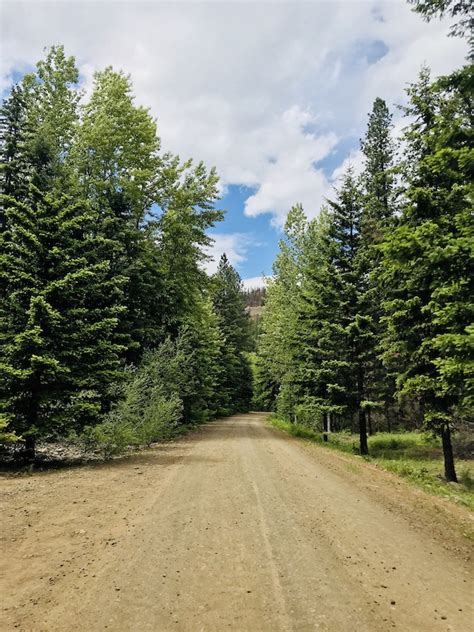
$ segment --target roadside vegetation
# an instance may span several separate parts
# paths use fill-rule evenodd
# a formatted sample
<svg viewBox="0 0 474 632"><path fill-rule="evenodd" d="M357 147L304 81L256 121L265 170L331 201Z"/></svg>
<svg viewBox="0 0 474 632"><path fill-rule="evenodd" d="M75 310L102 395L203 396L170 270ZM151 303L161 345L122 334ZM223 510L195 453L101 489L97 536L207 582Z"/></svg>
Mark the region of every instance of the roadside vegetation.
<svg viewBox="0 0 474 632"><path fill-rule="evenodd" d="M218 205L218 176L214 170L162 150L157 124L146 108L135 105L131 78L110 67L95 73L93 89L89 99L82 93L76 61L60 46L52 46L33 71L12 86L0 113L0 446L5 454L34 463L37 443L78 443L107 455L120 453L128 446L146 445L179 433L182 429L222 415L248 410L251 396L250 370L246 356L250 335L240 278L224 255L212 277L205 272L206 249L213 243L207 232L225 215Z"/></svg>
<svg viewBox="0 0 474 632"><path fill-rule="evenodd" d="M360 146L363 161L360 173L348 166L331 197L321 209L303 209L298 203L290 210L268 288L253 367L255 379L254 406L275 412L280 420L296 432L330 433L341 449L352 448L354 440L350 433L357 432L357 450L363 456L372 455L388 468L435 486L431 459L422 457L429 449L421 429L435 435L441 440L445 481L461 482L460 489L469 488L469 475L460 463L457 473L453 445L458 431L472 432L473 400L473 250L474 236L472 172L473 159L473 50L465 65L448 76L432 78L428 68L421 69L418 80L406 89L405 126L400 138L395 137L390 108L382 98L375 99ZM459 20L453 34L466 36L472 48L472 24L466 9L453 3L412 2L427 19L445 12Z"/></svg>

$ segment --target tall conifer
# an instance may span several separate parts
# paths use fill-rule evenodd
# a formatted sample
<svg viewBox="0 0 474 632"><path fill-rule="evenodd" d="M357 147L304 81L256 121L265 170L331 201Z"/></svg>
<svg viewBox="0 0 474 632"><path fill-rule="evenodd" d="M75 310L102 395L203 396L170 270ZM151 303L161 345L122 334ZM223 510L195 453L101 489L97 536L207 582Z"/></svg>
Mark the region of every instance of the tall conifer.
<svg viewBox="0 0 474 632"><path fill-rule="evenodd" d="M213 304L217 317L223 340L220 365L221 376L219 382L220 403L223 411L231 412L248 410L251 398L251 376L248 361L243 352L249 349L249 317L245 309L241 280L237 272L230 264L224 253L220 260L217 272L213 277Z"/></svg>
<svg viewBox="0 0 474 632"><path fill-rule="evenodd" d="M388 235L384 248L384 272L391 294L386 304L388 329L385 341L385 362L396 372L398 393L417 397L424 412L425 423L442 437L446 480L457 481L451 444L451 432L454 422L472 414L472 346L473 286L472 245L474 241L474 226L472 216L472 168L473 160L472 137L473 122L472 83L473 68L472 64L451 75L432 83L426 70L421 73L418 83L411 86L408 92L411 101L406 112L413 120L406 131L407 157L405 175L408 185L406 193L407 201L398 227Z"/></svg>
<svg viewBox="0 0 474 632"><path fill-rule="evenodd" d="M22 202L7 197L5 204L8 228L4 236L1 262L2 300L1 314L2 328L2 388L4 399L4 410L11 423L11 428L28 440L29 447L33 450L35 438L63 436L95 421L107 405L109 385L117 378L122 348L116 341L115 334L121 309L123 278L110 276L110 261L100 258L103 247L102 239L94 236L97 217L85 201L67 195L50 192L45 193L31 185L29 196Z"/></svg>

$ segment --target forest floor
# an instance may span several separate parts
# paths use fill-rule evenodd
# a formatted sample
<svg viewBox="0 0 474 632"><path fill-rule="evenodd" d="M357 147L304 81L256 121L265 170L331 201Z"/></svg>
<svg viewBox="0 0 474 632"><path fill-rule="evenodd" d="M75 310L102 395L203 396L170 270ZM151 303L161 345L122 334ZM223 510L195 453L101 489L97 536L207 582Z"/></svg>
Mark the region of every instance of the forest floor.
<svg viewBox="0 0 474 632"><path fill-rule="evenodd" d="M2 500L0 630L47 631L188 632L236 630L240 632L333 630L338 632L399 630L403 631L472 630L472 542L465 536L472 524L470 511L444 499L431 496L376 466L289 436L267 425L265 415L254 413L213 422L180 440L107 463L29 474L10 474L0 477Z"/></svg>

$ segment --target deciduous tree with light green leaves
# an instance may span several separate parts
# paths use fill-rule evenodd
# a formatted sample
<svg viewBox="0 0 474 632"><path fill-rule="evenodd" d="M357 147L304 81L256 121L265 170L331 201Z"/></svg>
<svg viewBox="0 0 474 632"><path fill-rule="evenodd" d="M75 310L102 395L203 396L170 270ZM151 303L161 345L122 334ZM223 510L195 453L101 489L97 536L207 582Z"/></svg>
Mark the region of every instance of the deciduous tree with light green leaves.
<svg viewBox="0 0 474 632"><path fill-rule="evenodd" d="M130 78L109 68L96 74L91 98L84 103L78 87L78 72L73 58L66 56L62 47L52 47L33 73L27 74L7 99L2 110L1 142L3 163L1 176L2 270L2 411L9 424L6 432L15 431L26 443L31 456L37 438L64 437L101 424L102 418L121 395L120 381L127 378L122 368L128 362L139 364L145 351L160 348L168 340L177 347L176 357L183 356L182 373L188 376L177 396L173 390L169 401L178 396L186 421L203 421L216 413L216 368L221 350L221 330L209 299L210 281L203 268L211 240L207 232L224 214L214 207L218 196L216 171L161 151L156 122L145 108L135 105ZM98 435L109 436L118 426L108 419ZM121 438L136 436L126 431Z"/></svg>

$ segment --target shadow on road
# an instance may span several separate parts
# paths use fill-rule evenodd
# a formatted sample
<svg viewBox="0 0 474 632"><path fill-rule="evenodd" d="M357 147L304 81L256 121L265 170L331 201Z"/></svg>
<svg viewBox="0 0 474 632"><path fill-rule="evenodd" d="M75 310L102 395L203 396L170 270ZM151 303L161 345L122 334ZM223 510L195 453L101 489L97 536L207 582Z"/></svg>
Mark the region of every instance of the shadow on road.
<svg viewBox="0 0 474 632"><path fill-rule="evenodd" d="M132 450L120 456L105 458L99 455L79 453L78 449L52 444L50 452L46 449L38 454L34 464L27 464L11 459L0 462L0 475L28 476L34 473L45 473L66 469L89 468L118 468L143 467L161 465L169 465L184 459L190 462L221 462L219 458L202 458L193 454L187 454L196 440L210 441L215 440L234 440L244 438L250 438L254 440L264 438L260 430L259 420L269 413L249 413L208 422L193 429L187 434L169 442L153 444L151 447ZM275 439L284 440L284 436L274 432ZM59 451L63 455L59 457L54 455Z"/></svg>

